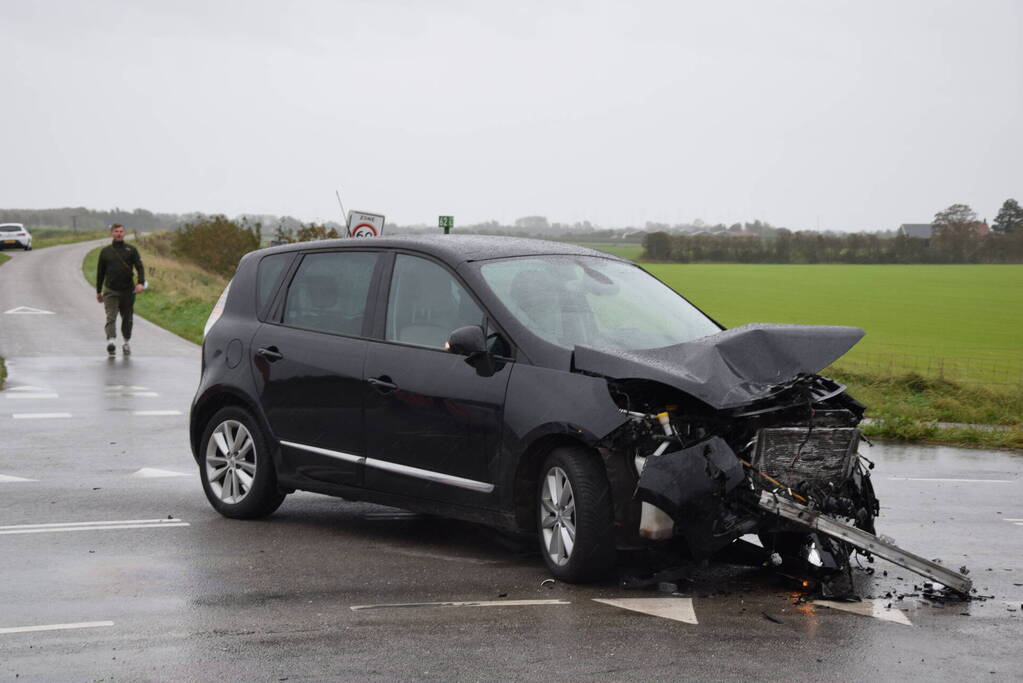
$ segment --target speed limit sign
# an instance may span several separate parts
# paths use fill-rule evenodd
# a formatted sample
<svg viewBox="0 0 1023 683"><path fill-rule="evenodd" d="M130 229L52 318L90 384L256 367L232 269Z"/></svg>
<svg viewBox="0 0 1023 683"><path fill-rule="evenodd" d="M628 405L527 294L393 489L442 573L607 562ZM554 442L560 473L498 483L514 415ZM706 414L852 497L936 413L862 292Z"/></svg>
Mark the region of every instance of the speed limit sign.
<svg viewBox="0 0 1023 683"><path fill-rule="evenodd" d="M356 211L349 212L349 234L353 237L376 237L381 235L383 231L385 220L385 216L371 213Z"/></svg>

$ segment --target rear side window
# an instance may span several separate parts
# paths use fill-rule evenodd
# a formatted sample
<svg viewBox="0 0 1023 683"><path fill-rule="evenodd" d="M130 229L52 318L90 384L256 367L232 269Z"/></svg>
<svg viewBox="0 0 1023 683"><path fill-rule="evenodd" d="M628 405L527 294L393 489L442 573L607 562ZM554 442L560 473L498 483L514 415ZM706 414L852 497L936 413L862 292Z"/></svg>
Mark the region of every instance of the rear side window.
<svg viewBox="0 0 1023 683"><path fill-rule="evenodd" d="M310 254L305 256L289 287L284 312L283 324L308 329L346 335L361 335L366 311L368 295L378 254L373 252L335 252Z"/></svg>
<svg viewBox="0 0 1023 683"><path fill-rule="evenodd" d="M399 253L395 261L389 296L386 329L386 339L405 343L438 348L443 348L451 332L463 326L482 325L484 321L483 312L456 279L442 267L424 259Z"/></svg>
<svg viewBox="0 0 1023 683"><path fill-rule="evenodd" d="M259 263L257 275L257 311L262 312L266 306L284 272L295 254L289 253L266 256Z"/></svg>

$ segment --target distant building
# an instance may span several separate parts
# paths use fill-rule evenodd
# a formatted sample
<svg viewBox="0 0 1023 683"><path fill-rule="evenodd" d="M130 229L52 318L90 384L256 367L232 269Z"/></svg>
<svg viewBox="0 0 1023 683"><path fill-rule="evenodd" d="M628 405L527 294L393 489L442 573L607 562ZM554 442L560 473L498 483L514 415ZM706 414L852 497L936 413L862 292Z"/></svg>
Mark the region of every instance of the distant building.
<svg viewBox="0 0 1023 683"><path fill-rule="evenodd" d="M924 239L928 239L932 238L933 226L930 222L925 224L901 224L897 231L897 235L913 238Z"/></svg>

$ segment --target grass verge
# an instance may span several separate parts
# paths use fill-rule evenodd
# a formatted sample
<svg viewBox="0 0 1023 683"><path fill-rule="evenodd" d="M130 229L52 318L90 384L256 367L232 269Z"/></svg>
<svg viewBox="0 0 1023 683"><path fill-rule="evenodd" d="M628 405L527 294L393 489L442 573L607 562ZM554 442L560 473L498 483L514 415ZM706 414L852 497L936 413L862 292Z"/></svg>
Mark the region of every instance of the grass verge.
<svg viewBox="0 0 1023 683"><path fill-rule="evenodd" d="M919 442L974 447L1023 449L1023 393L1016 391L962 385L946 380L925 378L914 373L895 377L881 377L837 371L824 373L846 385L850 394L868 406L867 417L872 420L861 428L868 437L907 442Z"/></svg>
<svg viewBox="0 0 1023 683"><path fill-rule="evenodd" d="M146 270L148 289L136 297L134 313L194 343L201 344L203 328L212 309L227 283L228 279L208 272L194 265L177 261L169 255L170 234L158 234L138 239L134 244L140 251ZM83 263L83 272L87 280L95 286L98 256L102 246L89 252Z"/></svg>
<svg viewBox="0 0 1023 683"><path fill-rule="evenodd" d="M7 372L4 358L0 356L0 390L3 390L7 374Z"/></svg>
<svg viewBox="0 0 1023 683"><path fill-rule="evenodd" d="M6 261L10 260L10 256L6 254L0 253L0 264L2 264Z"/></svg>

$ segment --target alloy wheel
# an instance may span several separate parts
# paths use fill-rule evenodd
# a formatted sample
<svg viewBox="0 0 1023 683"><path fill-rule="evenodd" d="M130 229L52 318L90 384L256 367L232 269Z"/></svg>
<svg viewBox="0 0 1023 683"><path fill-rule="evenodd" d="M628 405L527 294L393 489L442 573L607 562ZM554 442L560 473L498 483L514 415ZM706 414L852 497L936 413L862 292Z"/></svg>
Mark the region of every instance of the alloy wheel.
<svg viewBox="0 0 1023 683"><path fill-rule="evenodd" d="M251 490L256 472L256 454L252 436L244 424L235 420L226 420L218 425L213 431L207 444L205 463L207 479L214 495L224 503L236 504L242 501Z"/></svg>
<svg viewBox="0 0 1023 683"><path fill-rule="evenodd" d="M553 563L559 566L564 565L569 561L575 544L576 532L576 511L572 485L565 471L556 466L547 471L540 499L541 526L546 552Z"/></svg>

